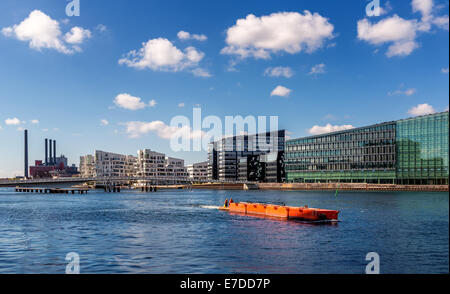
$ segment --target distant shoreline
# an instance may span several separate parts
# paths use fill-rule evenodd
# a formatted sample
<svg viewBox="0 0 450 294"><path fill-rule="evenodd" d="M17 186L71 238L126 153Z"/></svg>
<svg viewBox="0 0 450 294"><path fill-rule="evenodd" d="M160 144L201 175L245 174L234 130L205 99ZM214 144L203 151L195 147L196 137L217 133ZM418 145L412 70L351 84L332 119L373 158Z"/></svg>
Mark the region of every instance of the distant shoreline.
<svg viewBox="0 0 450 294"><path fill-rule="evenodd" d="M158 190L253 190L296 191L352 191L356 192L360 191L375 192L394 192L398 191L407 192L449 192L449 186L445 185L406 185L384 184L350 183L256 183L252 184L234 183L207 183L203 184L183 185L150 185ZM13 188L17 185L2 185L0 188ZM39 188L49 188L44 184ZM80 185L74 185L73 188L80 188ZM128 186L119 186L123 189L128 188ZM38 187L35 184L28 187ZM57 187L51 186L53 188Z"/></svg>

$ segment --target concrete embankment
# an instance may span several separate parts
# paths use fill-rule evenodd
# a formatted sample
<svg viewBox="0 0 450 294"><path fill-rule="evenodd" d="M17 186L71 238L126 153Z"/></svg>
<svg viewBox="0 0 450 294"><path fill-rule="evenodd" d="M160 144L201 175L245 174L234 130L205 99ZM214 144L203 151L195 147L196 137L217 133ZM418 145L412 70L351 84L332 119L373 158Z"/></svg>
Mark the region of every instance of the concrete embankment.
<svg viewBox="0 0 450 294"><path fill-rule="evenodd" d="M189 187L193 189L203 189L222 190L244 190L245 188L245 184L235 183L237 184L229 183L212 183L208 184L195 184Z"/></svg>
<svg viewBox="0 0 450 294"><path fill-rule="evenodd" d="M445 185L404 185L382 184L349 183L260 183L258 185L260 190L281 190L326 191L330 190L353 191L399 191L422 192L449 192L449 186Z"/></svg>

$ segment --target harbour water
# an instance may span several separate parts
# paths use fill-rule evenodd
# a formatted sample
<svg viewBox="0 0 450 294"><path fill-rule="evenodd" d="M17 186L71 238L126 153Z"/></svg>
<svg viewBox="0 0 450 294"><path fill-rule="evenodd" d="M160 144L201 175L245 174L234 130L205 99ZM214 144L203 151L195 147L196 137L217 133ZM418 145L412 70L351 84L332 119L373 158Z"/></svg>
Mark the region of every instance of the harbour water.
<svg viewBox="0 0 450 294"><path fill-rule="evenodd" d="M74 252L80 255L80 273L357 273L365 273L366 255L370 252L379 253L381 273L449 273L449 193L373 192L341 192L336 196L334 192L314 192L179 190L144 193L129 190L113 194L95 190L86 195L34 194L15 193L13 189L0 189L0 273L65 273L67 253ZM284 221L229 214L216 209L230 196L236 201L263 202L341 210L340 223L323 225Z"/></svg>

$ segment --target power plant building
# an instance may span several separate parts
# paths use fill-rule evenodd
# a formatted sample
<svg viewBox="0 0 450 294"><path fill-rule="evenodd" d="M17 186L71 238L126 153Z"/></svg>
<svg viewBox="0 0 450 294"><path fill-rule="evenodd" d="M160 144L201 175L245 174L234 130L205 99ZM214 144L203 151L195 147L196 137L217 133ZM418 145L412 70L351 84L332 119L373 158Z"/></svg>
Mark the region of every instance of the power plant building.
<svg viewBox="0 0 450 294"><path fill-rule="evenodd" d="M45 160L35 160L35 165L29 167L29 173L32 178L38 178L61 177L70 177L78 174L78 170L75 165L69 166L68 163L68 159L64 155L56 156L56 140L49 139L45 139L44 143L45 151Z"/></svg>

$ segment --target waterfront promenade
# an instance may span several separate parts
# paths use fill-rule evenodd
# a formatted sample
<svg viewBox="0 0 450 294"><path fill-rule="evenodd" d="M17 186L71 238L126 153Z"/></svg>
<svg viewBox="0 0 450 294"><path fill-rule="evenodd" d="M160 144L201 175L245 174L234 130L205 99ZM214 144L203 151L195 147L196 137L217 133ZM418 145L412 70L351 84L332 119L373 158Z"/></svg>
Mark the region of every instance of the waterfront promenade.
<svg viewBox="0 0 450 294"><path fill-rule="evenodd" d="M285 190L312 191L316 190L321 191L333 190L352 191L389 191L432 192L449 192L449 185L406 185L384 184L353 183L262 183L258 185L259 189L270 190Z"/></svg>

